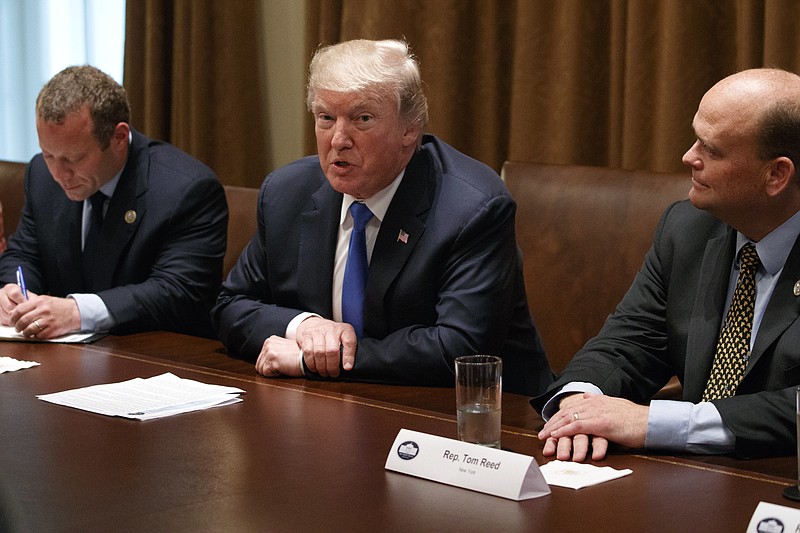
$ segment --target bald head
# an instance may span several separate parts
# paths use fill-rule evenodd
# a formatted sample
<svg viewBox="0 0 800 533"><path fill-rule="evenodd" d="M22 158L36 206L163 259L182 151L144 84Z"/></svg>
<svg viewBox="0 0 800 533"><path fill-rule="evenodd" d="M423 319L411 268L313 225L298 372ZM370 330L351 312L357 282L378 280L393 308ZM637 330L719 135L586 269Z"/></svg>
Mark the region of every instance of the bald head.
<svg viewBox="0 0 800 533"><path fill-rule="evenodd" d="M712 87L703 98L701 105L713 102L714 111L730 116L735 115L739 123L741 134L754 135L759 157L765 161L782 156L789 157L794 163L796 169L800 163L800 76L784 70L769 68L743 70L725 78Z"/></svg>
<svg viewBox="0 0 800 533"><path fill-rule="evenodd" d="M688 196L696 207L706 210L756 242L800 210L800 181L795 173L800 166L800 77L792 73L776 69L753 69L734 74L718 82L702 98L693 122L697 140L684 155L683 162L692 169L692 187Z"/></svg>

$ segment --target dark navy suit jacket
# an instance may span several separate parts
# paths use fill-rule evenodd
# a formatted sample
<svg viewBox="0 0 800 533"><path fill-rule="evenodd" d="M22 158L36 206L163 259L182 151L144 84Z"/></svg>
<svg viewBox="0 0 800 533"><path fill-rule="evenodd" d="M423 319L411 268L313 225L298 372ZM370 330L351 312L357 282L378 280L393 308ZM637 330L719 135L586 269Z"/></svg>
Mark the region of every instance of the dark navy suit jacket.
<svg viewBox="0 0 800 533"><path fill-rule="evenodd" d="M99 253L103 260L96 264L92 275L101 289L95 292L102 299L116 323L113 333L147 330L166 330L210 336L209 311L219 289L227 236L227 205L223 188L211 169L171 145L152 140L134 130L129 156L105 216ZM40 153L27 166L25 180L25 204L18 228L8 242L8 250L0 256L0 282L14 283L17 265L23 267L28 288L33 292L61 297L71 293L93 292L85 288L81 272L81 217L83 202L70 201L50 174Z"/></svg>
<svg viewBox="0 0 800 533"><path fill-rule="evenodd" d="M467 354L492 354L504 357L504 390L532 395L542 393L553 377L529 314L514 227L516 205L496 173L486 166L466 156L432 136L424 136L422 149L413 156L379 230L370 264L366 292L364 338L359 340L354 369L342 377L357 380L424 385L453 386L453 358ZM226 281L211 315L218 333L232 355L255 361L265 339L271 335L284 336L289 321L303 310L332 318L332 278L342 195L331 188L315 156L301 159L268 175L261 187L258 210L258 229ZM402 230L408 239L398 238Z"/></svg>
<svg viewBox="0 0 800 533"><path fill-rule="evenodd" d="M568 382L579 381L594 383L606 394L645 403L675 374L683 384L683 400L699 403L710 373L722 320L736 240L736 231L686 200L668 207L659 224L654 242L633 284L613 315L609 317L599 334L579 351L547 394L532 401L539 411L552 394ZM796 454L795 389L800 383L800 298L795 295L794 286L800 278L800 243L799 239L793 247L765 311L744 376L735 396L713 402L736 438L736 452L743 456Z"/></svg>

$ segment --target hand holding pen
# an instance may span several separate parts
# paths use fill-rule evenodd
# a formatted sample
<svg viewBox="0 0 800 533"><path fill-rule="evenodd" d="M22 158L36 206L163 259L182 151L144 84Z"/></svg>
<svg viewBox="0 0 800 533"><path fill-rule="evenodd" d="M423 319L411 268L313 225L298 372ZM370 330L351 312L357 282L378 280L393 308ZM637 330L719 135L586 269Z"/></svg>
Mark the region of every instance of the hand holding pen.
<svg viewBox="0 0 800 533"><path fill-rule="evenodd" d="M29 299L23 273L21 266L18 266L16 274L17 284L21 290L24 298L26 301Z"/></svg>
<svg viewBox="0 0 800 533"><path fill-rule="evenodd" d="M75 299L41 295L29 291L22 268L20 265L16 272L16 283L9 283L0 287L0 324L12 326L26 337L34 337L45 340L81 330L80 312Z"/></svg>

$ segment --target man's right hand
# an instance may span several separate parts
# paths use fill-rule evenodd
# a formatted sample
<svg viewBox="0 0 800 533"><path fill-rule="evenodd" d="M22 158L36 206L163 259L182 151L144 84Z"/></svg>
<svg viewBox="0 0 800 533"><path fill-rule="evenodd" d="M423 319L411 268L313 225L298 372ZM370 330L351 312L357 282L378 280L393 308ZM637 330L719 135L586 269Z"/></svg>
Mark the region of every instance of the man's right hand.
<svg viewBox="0 0 800 533"><path fill-rule="evenodd" d="M25 301L25 298L20 287L16 284L11 283L4 285L0 291L0 324L7 326L11 326L11 314L16 307L16 306Z"/></svg>

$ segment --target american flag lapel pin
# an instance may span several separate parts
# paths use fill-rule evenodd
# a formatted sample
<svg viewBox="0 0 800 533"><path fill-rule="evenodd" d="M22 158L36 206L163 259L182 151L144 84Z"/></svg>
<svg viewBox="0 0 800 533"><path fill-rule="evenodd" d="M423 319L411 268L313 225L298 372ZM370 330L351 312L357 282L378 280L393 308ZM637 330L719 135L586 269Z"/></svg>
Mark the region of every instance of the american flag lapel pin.
<svg viewBox="0 0 800 533"><path fill-rule="evenodd" d="M397 239L397 242L401 242L405 244L407 244L409 236L409 234L404 231L405 230L400 229Z"/></svg>

